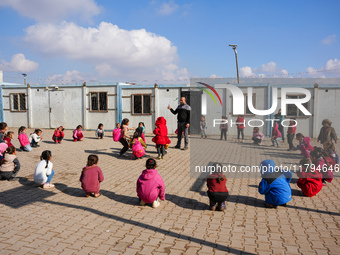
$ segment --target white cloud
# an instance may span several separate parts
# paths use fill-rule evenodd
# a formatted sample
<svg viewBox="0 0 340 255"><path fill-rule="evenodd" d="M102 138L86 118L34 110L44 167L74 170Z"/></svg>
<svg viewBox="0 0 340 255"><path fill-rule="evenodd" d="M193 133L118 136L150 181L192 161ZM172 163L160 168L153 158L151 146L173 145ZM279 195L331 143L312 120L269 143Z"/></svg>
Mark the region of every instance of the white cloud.
<svg viewBox="0 0 340 255"><path fill-rule="evenodd" d="M24 54L20 53L13 55L11 61L9 62L4 61L6 60L1 60L0 69L0 70L12 72L31 72L37 70L39 66L39 64L33 61L26 59Z"/></svg>
<svg viewBox="0 0 340 255"><path fill-rule="evenodd" d="M240 68L240 77L245 77L256 76L255 72L254 74L251 67L247 66L245 67Z"/></svg>
<svg viewBox="0 0 340 255"><path fill-rule="evenodd" d="M218 76L215 74L211 74L209 78L223 78L223 76Z"/></svg>
<svg viewBox="0 0 340 255"><path fill-rule="evenodd" d="M288 75L288 71L282 68L278 67L276 63L272 61L264 65L263 63L261 66L261 68L252 68L248 66L240 68L240 76L243 77L283 77L287 75Z"/></svg>
<svg viewBox="0 0 340 255"><path fill-rule="evenodd" d="M323 43L321 44L328 45L332 44L336 42L336 34L332 34L334 35L331 35L325 38L320 42Z"/></svg>
<svg viewBox="0 0 340 255"><path fill-rule="evenodd" d="M48 22L59 21L66 19L68 17L78 17L84 20L91 20L93 16L99 14L101 9L94 0L32 0L0 0L0 6L8 6L12 8L17 11L20 15L34 19L38 21Z"/></svg>
<svg viewBox="0 0 340 255"><path fill-rule="evenodd" d="M332 59L328 60L324 66L319 69L311 67L306 68L305 71L309 77L318 78L333 78L340 77L340 60L336 58L334 60Z"/></svg>
<svg viewBox="0 0 340 255"><path fill-rule="evenodd" d="M87 80L81 75L79 71L75 70L71 70L73 71L66 71L66 73L64 75L60 74L50 76L46 79L46 83L66 83L79 82L83 82Z"/></svg>
<svg viewBox="0 0 340 255"><path fill-rule="evenodd" d="M169 79L176 80L188 75L186 69L181 69L175 64L178 59L177 48L167 38L148 32L144 29L134 30L127 30L121 29L116 25L110 23L102 22L97 28L93 27L84 28L73 23L63 22L59 25L47 24L38 24L28 27L24 38L25 42L33 47L44 55L51 56L65 57L69 59L82 61L94 65L99 76L112 78L115 77L129 79Z"/></svg>
<svg viewBox="0 0 340 255"><path fill-rule="evenodd" d="M171 0L168 2L166 2L162 4L157 9L157 13L163 15L169 15L176 11L179 7L180 6L173 1L175 0Z"/></svg>

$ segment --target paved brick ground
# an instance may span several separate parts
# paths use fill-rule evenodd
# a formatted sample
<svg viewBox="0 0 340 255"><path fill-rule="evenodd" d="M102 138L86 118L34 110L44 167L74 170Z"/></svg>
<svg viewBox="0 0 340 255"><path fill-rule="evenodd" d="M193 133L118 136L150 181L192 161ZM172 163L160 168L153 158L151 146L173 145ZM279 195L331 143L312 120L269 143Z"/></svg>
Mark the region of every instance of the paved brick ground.
<svg viewBox="0 0 340 255"><path fill-rule="evenodd" d="M340 254L340 182L337 178L314 198L303 197L295 183L291 184L294 197L287 207L276 209L264 209L264 197L257 193L258 178L228 178L227 185L231 195L224 212L212 212L208 210L208 199L203 191L207 190L203 181L190 178L189 165L190 151L184 151L169 149L165 159L159 161L158 169L165 182L166 188L166 201L157 209L139 206L135 188L136 181L144 167L145 161L117 158L121 145L113 141L111 136L98 140L93 138L94 132L86 132L84 141L75 143L71 142L71 131L66 131L66 138L62 144L54 145L51 140L52 130L44 130L43 134L45 138L40 147L30 153L18 151L18 156L22 166L19 182L0 181L0 254L228 254ZM279 148L270 148L268 139L261 148L256 148L249 143L239 144L233 141L223 142L228 163L257 164L269 156L278 163L289 164L296 164L299 160L297 153L286 153L286 143ZM105 179L101 186L102 197L98 198L85 198L78 179L87 157L91 153L99 154L99 165L103 171ZM44 190L36 187L32 180L33 173L41 152L46 149L52 150L53 156L52 160L56 174L52 182L56 184L56 189ZM149 136L147 155L157 156ZM206 140L208 146L222 146L222 141ZM19 147L18 140L14 139L14 145ZM316 141L311 142L316 145Z"/></svg>

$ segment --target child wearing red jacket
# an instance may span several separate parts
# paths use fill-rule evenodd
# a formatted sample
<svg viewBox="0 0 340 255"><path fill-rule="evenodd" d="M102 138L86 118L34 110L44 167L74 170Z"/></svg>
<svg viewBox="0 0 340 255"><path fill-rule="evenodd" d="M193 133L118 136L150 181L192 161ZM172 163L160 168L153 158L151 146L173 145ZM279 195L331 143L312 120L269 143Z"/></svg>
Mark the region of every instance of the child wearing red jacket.
<svg viewBox="0 0 340 255"><path fill-rule="evenodd" d="M164 182L162 178L156 169L157 165L155 159L149 158L146 162L146 168L139 177L137 181L137 189L136 187L137 194L140 200L140 205L143 206L147 204L152 204L152 207L155 208L159 206L158 198L164 201L165 199L165 187Z"/></svg>
<svg viewBox="0 0 340 255"><path fill-rule="evenodd" d="M64 135L64 128L65 127L61 126L57 128L56 128L52 137L52 139L57 145L57 143L61 143L62 139L63 141Z"/></svg>
<svg viewBox="0 0 340 255"><path fill-rule="evenodd" d="M12 131L8 131L4 137L3 139L6 143L7 142L8 147L15 146L11 143L11 139L15 138L14 137L14 132Z"/></svg>
<svg viewBox="0 0 340 255"><path fill-rule="evenodd" d="M312 169L311 161L309 158L305 158L300 161L300 171L296 172L299 178L297 182L297 186L301 189L305 196L309 197L313 197L314 196L321 190L323 185L322 182L322 174L321 172L314 169Z"/></svg>
<svg viewBox="0 0 340 255"><path fill-rule="evenodd" d="M207 181L208 192L207 193L209 198L210 208L213 211L217 210L216 209L220 211L224 211L225 207L225 202L229 195L226 185L226 177L220 172L222 168L221 164L215 164L215 170L216 172L208 176Z"/></svg>
<svg viewBox="0 0 340 255"><path fill-rule="evenodd" d="M97 165L98 161L99 160L97 155L89 155L88 157L87 166L83 168L80 178L81 185L86 194L86 197L89 197L92 193L95 198L101 196L101 193L99 193L100 187L100 183L103 182L104 178L103 174L101 170Z"/></svg>
<svg viewBox="0 0 340 255"><path fill-rule="evenodd" d="M170 144L171 142L167 135L168 135L168 129L167 131L166 121L164 117L158 117L155 124L157 126L156 127L153 132L155 135L155 136L152 140L156 145L157 150L158 154L158 158L156 159L162 159L164 158L165 150L165 146L166 144Z"/></svg>
<svg viewBox="0 0 340 255"><path fill-rule="evenodd" d="M242 144L244 141L244 132L245 124L244 126L245 120L243 117L244 116L239 115L236 121L237 125L238 136L237 137L239 143L240 141L240 135L242 135Z"/></svg>

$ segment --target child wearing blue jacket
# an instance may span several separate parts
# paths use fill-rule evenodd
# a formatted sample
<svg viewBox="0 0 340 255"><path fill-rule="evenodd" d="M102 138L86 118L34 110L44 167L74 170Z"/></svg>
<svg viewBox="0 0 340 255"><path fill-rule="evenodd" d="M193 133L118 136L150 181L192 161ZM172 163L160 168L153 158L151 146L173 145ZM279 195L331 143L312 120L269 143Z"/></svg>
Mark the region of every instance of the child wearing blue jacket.
<svg viewBox="0 0 340 255"><path fill-rule="evenodd" d="M265 195L266 206L270 208L275 208L279 205L285 206L287 202L289 202L292 198L292 193L291 188L289 184L292 178L292 173L289 171L283 171L275 168L275 162L269 159L261 162L260 166L262 178L263 178L260 183L258 189L259 193Z"/></svg>

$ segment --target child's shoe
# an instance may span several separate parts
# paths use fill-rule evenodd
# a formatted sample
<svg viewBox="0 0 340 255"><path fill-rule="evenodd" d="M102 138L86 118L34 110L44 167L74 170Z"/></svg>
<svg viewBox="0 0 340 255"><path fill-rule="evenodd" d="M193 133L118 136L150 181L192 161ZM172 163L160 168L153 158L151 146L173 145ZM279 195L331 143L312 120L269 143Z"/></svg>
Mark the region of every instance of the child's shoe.
<svg viewBox="0 0 340 255"><path fill-rule="evenodd" d="M323 186L326 186L327 184L327 182L323 180L322 183Z"/></svg>
<svg viewBox="0 0 340 255"><path fill-rule="evenodd" d="M164 156L161 156L161 159L164 159Z"/></svg>
<svg viewBox="0 0 340 255"><path fill-rule="evenodd" d="M217 210L220 211L224 211L225 209L225 202L221 202L223 203L219 203L217 207Z"/></svg>
<svg viewBox="0 0 340 255"><path fill-rule="evenodd" d="M55 185L50 183L46 183L43 185L43 189L47 189L55 187Z"/></svg>
<svg viewBox="0 0 340 255"><path fill-rule="evenodd" d="M78 139L74 139L73 142L76 142L77 140Z"/></svg>
<svg viewBox="0 0 340 255"><path fill-rule="evenodd" d="M161 156L158 156L157 159L161 159Z"/></svg>
<svg viewBox="0 0 340 255"><path fill-rule="evenodd" d="M156 208L160 206L160 204L157 200L153 202L152 205L153 208Z"/></svg>
<svg viewBox="0 0 340 255"><path fill-rule="evenodd" d="M147 203L142 200L140 202L140 203L141 206L145 206L146 204Z"/></svg>

